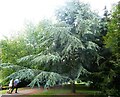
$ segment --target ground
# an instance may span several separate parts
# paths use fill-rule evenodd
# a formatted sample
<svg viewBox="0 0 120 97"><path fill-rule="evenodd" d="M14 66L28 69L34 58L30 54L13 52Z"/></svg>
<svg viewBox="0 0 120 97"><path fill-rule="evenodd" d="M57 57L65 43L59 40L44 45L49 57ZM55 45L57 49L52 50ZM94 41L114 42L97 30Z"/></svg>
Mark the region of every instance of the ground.
<svg viewBox="0 0 120 97"><path fill-rule="evenodd" d="M9 93L2 94L2 97L22 97L20 96L25 97L30 97L28 96L33 95L32 97L34 96L35 95L34 94L38 94L39 92L39 94L45 91L47 91L42 88L32 88L34 89L29 88L25 88L23 89L18 90L18 91L17 95L15 92L14 94L14 90L12 94L7 94ZM54 95L50 95L51 97L55 96L53 97L57 96L58 97L58 96L63 97L65 97L69 95L69 97L85 97L85 95L83 94L76 94L70 93L72 94L60 94ZM42 96L41 97L46 96L44 95L40 95L38 97ZM35 97L36 97L37 96L35 96Z"/></svg>
<svg viewBox="0 0 120 97"><path fill-rule="evenodd" d="M9 96L7 97L12 96L25 95L30 95L42 92L44 90L41 88L42 89L38 88L32 88L34 89L30 88L25 88L21 90L18 90L18 93L14 93L14 90L12 94L7 94L9 93L2 94L2 97L6 97Z"/></svg>
<svg viewBox="0 0 120 97"><path fill-rule="evenodd" d="M98 97L98 94L97 96L92 96L94 95L97 93L100 93L100 91L89 89L89 87L84 86L80 85L76 85L76 91L75 95L74 93L71 93L71 90L70 85L63 85L65 86L60 86L52 87L48 89L45 89L41 87L42 88L32 88L28 87L20 88L18 90L18 94L14 93L16 91L14 90L12 94L7 94L7 91L6 90L0 91L1 94L2 92L2 97L11 97L9 96L13 97L17 97L15 96L20 97L37 97L35 96L40 97L59 97L57 96L62 97ZM91 96L87 96L89 95L93 95Z"/></svg>

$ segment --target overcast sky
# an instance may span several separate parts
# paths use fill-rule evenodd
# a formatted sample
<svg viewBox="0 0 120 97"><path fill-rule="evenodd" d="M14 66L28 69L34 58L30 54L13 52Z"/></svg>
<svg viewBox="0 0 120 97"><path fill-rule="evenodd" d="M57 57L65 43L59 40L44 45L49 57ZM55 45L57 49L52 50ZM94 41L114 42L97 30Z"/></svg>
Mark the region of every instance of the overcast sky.
<svg viewBox="0 0 120 97"><path fill-rule="evenodd" d="M0 39L4 36L12 36L10 35L17 31L18 31L24 27L26 21L30 21L34 23L36 23L40 21L40 20L44 18L48 18L53 17L54 10L59 6L63 5L66 0L0 0ZM103 14L100 12L102 12L105 6L106 5L108 9L110 9L112 4L117 2L120 0L79 0L86 3L90 3L91 6L93 10L95 10L99 11L100 14Z"/></svg>

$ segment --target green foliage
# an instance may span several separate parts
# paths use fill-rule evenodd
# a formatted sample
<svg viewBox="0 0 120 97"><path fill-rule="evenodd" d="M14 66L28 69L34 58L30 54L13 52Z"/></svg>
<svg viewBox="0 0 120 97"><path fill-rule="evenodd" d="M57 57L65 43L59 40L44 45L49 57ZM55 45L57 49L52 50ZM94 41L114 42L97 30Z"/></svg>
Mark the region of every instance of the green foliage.
<svg viewBox="0 0 120 97"><path fill-rule="evenodd" d="M53 64L58 62L60 61L60 56L59 55L57 56L58 55L53 55L49 53L49 55L45 55L37 56L31 61L35 64L41 65L44 64L44 63L48 65L48 64L55 65ZM53 63L53 62L54 62L55 63ZM52 64L51 64L51 63L52 63Z"/></svg>
<svg viewBox="0 0 120 97"><path fill-rule="evenodd" d="M1 78L3 79L12 74L12 73L24 68L25 67L22 67L20 66L7 63L3 63L1 64L0 65L0 70L2 74Z"/></svg>
<svg viewBox="0 0 120 97"><path fill-rule="evenodd" d="M102 91L105 93L103 94L110 95L114 95L115 97L119 97L120 95L120 84L119 86L120 82L120 70L119 72L120 66L120 45L119 47L120 41L120 16L119 18L120 10L120 2L117 2L119 3L115 6L114 7L112 11L112 14L110 20L108 24L108 32L106 36L104 37L105 41L106 47L109 48L112 53L112 54L106 62L102 65L102 69L103 69L101 73L101 77L103 78L103 81L101 85Z"/></svg>
<svg viewBox="0 0 120 97"><path fill-rule="evenodd" d="M98 57L97 51L99 47L94 40L96 35L98 35L99 31L99 16L95 13L91 11L89 6L78 1L74 0L71 1L67 2L65 6L59 9L57 13L56 12L58 22L53 24L49 21L44 20L40 22L37 26L32 25L32 24L28 25L25 31L25 37L22 39L23 43L21 43L18 47L20 50L11 53L8 49L8 46L4 45L10 41L3 43L4 48L6 48L4 53L3 54L3 59L6 60L2 62L12 62L24 67L24 69L20 69L9 76L6 78L19 78L22 80L30 80L30 86L34 87L36 85L40 87L41 84L44 83L45 87L52 86L56 84L61 84L66 81L72 80L73 83L74 81L79 79L81 75L91 73L87 71L96 61ZM9 51L10 55L9 56L11 59L11 54L13 54L12 58L13 56L18 56L14 58L19 60L13 60L8 58L6 58L7 50ZM14 47L14 49L17 48L13 43L17 43L15 39L14 41L10 42L12 45L9 47ZM18 43L20 42L18 39ZM21 52L24 54L19 53ZM70 80L65 80L68 79Z"/></svg>
<svg viewBox="0 0 120 97"><path fill-rule="evenodd" d="M5 78L14 72L14 70L7 68L3 68L5 69L0 70L1 71L1 75L2 75L0 78L3 79Z"/></svg>
<svg viewBox="0 0 120 97"><path fill-rule="evenodd" d="M120 56L120 51L119 53L120 49L120 15L119 17L120 11L120 1L113 10L112 14L111 19L108 25L108 29L109 29L107 34L105 38L106 47L108 47L112 50L115 55L115 56L119 58Z"/></svg>
<svg viewBox="0 0 120 97"><path fill-rule="evenodd" d="M29 86L34 87L36 83L39 88L41 84L43 86L46 88L51 87L56 85L60 85L64 82L68 82L70 79L67 77L65 77L53 72L46 72L44 71L42 72L34 78L34 79L29 85Z"/></svg>
<svg viewBox="0 0 120 97"><path fill-rule="evenodd" d="M97 52L97 57L96 63L94 63L93 62L94 69L92 69L91 74L87 76L86 76L85 80L88 76L88 78L92 83L91 82L91 87L98 89L102 88L101 87L101 84L103 80L104 75L103 77L102 73L104 70L103 64L106 64L111 55L111 53L109 49L105 48L104 40L103 38L107 33L108 29L107 24L109 21L109 15L107 10L105 6L104 12L104 16L102 17L101 18L99 22L99 27L100 33L97 33L99 34L95 36L97 37L92 38L95 40L93 40L99 47L98 51ZM99 65L95 66L95 64L97 63ZM92 51L91 53L93 53ZM107 66L106 67L107 69Z"/></svg>
<svg viewBox="0 0 120 97"><path fill-rule="evenodd" d="M23 37L19 36L19 37L11 39L1 40L0 43L1 53L2 51L1 55L2 63L10 63L17 64L16 59L18 59L26 55L27 54L28 54L25 48L26 48L26 45L23 39Z"/></svg>
<svg viewBox="0 0 120 97"><path fill-rule="evenodd" d="M48 44L43 45L41 44L48 43L47 41L45 42L41 40L46 36L47 36L48 33L45 33L50 31L50 28L52 24L52 22L47 20L44 20L39 23L39 24L35 26L34 24L30 23L26 25L26 28L24 32L25 36L24 38L27 46L27 49L29 53L29 55L41 53L39 52L43 51L46 47L48 45L50 44Z"/></svg>
<svg viewBox="0 0 120 97"><path fill-rule="evenodd" d="M29 81L33 80L33 79L40 71L32 69L22 69L14 73L7 77L8 78L15 78L13 79L18 78L21 80Z"/></svg>

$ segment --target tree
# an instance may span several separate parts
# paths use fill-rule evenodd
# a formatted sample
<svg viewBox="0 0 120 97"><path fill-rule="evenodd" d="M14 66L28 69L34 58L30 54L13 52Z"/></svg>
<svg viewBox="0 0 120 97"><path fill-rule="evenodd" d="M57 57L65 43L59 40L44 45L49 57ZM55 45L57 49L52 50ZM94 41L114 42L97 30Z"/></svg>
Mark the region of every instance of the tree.
<svg viewBox="0 0 120 97"><path fill-rule="evenodd" d="M99 31L99 19L100 17L95 13L91 11L89 5L83 3L78 1L79 0L71 0L71 1L66 3L66 6L62 7L61 9L57 10L56 15L57 13L57 18L59 22L61 21L66 23L67 24L71 27L70 32L73 35L83 42L83 43L86 47L91 44L89 42L94 45L98 43L96 42L97 38L96 36L98 36L100 32ZM86 64L90 64L85 67L91 68L90 67L90 65L91 64L87 63ZM92 59L88 61L92 61L90 63L94 60ZM88 52L90 53L94 53L94 51L92 52ZM95 58L94 54L93 55ZM85 62L84 64L85 66ZM87 58L87 55L86 56Z"/></svg>
<svg viewBox="0 0 120 97"><path fill-rule="evenodd" d="M103 90L105 90L106 94L109 95L116 95L114 96L119 97L120 95L120 82L119 84L120 80L120 71L119 73L120 65L120 51L119 53L120 49L120 15L119 17L120 13L120 2L118 2L118 4L113 8L111 18L109 23L108 24L108 32L104 39L105 39L105 41L106 47L110 49L112 53L112 55L110 59L109 59L107 64L105 64L109 66L108 74L106 76L107 80L104 82L106 82L103 86Z"/></svg>
<svg viewBox="0 0 120 97"><path fill-rule="evenodd" d="M116 6L113 10L111 19L109 24L108 25L109 31L107 32L110 32L106 35L105 39L106 47L109 47L115 55L117 59L118 58L119 60L120 54L119 52L120 48L119 44L120 46L120 40L119 42L120 38L120 15L119 17L120 9L120 1L117 6L116 4Z"/></svg>
<svg viewBox="0 0 120 97"><path fill-rule="evenodd" d="M103 17L100 18L99 25L99 30L101 32L97 35L96 36L94 42L95 40L95 42L99 47L98 52L97 50L98 56L97 63L100 65L96 65L96 66L95 70L90 71L92 72L89 76L88 74L88 79L92 82L91 85L92 87L97 89L101 89L101 85L103 82L103 78L107 79L106 78L103 73L104 72L106 71L105 68L110 68L105 64L107 64L110 57L112 55L109 49L105 47L104 40L105 35L107 34L108 28L109 17L110 15L108 12L107 8L105 6L104 13ZM95 64L94 61L93 64Z"/></svg>
<svg viewBox="0 0 120 97"><path fill-rule="evenodd" d="M27 46L28 50L30 54L36 54L42 52L40 51L46 47L41 48L43 47L39 44L42 42L41 39L42 38L45 36L44 33L45 29L49 27L47 26L49 26L53 23L51 21L47 20L44 20L40 21L38 25L35 26L35 25L31 23L27 23L25 28L24 35L25 35L24 40Z"/></svg>
<svg viewBox="0 0 120 97"><path fill-rule="evenodd" d="M97 59L97 51L99 47L98 46L94 41L95 37L95 35L99 33L99 28L98 30L99 22L99 16L95 13L91 11L89 6L78 1L73 0L73 1L68 2L65 6L58 10L57 18L58 22L57 23L48 25L50 23L46 22L41 29L41 25L39 29L39 34L35 36L35 41L38 36L37 45L38 43L37 47L42 51L33 54L31 55L25 56L21 58L18 60L19 64L22 63L27 62L29 67L30 68L23 69L10 75L8 78L13 77L18 77L25 80L27 79L31 80L29 85L33 87L37 84L40 88L41 85L43 85L46 87L53 86L57 84L61 84L64 82L71 82L72 86L72 92L75 92L75 82L82 74L86 74L90 72L86 69L90 70L91 65L94 65L91 63ZM30 71L32 76L28 75ZM44 48L44 49L40 49L42 48ZM30 41L31 43L31 38Z"/></svg>
<svg viewBox="0 0 120 97"><path fill-rule="evenodd" d="M28 54L26 48L25 50L26 46L26 42L25 44L23 37L20 36L18 37L15 38L15 37L12 39L8 39L6 38L5 40L1 40L0 43L1 53L2 51L1 55L2 63L10 63L17 64L16 59L18 59Z"/></svg>

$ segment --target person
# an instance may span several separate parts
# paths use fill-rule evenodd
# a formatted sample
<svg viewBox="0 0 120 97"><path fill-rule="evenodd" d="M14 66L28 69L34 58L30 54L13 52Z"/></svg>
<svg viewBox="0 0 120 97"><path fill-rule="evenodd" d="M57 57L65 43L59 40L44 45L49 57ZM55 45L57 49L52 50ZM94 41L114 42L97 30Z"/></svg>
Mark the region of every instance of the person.
<svg viewBox="0 0 120 97"><path fill-rule="evenodd" d="M7 93L11 93L12 88L14 84L14 79L11 79L9 83L9 91L8 89Z"/></svg>
<svg viewBox="0 0 120 97"><path fill-rule="evenodd" d="M15 93L19 93L17 92L18 88L18 85L20 81L18 80L20 79L15 79L14 81L14 85L12 87L11 94L15 88L16 89L15 92Z"/></svg>

